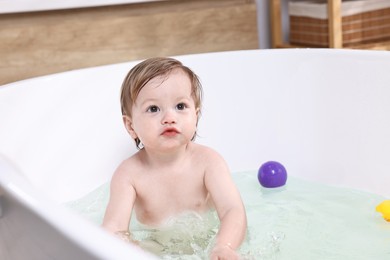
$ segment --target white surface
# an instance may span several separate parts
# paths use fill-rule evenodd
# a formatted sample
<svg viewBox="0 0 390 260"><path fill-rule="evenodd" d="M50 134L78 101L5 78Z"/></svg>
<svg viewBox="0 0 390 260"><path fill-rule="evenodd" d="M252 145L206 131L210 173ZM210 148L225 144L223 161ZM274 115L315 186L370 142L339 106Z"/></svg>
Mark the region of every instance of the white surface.
<svg viewBox="0 0 390 260"><path fill-rule="evenodd" d="M3 210L3 215L0 215L0 259L20 260L27 259L56 259L60 260L77 259L119 259L156 259L132 245L127 244L103 232L100 228L81 218L72 212L52 202L48 196L37 191L17 170L10 162L0 156L0 206Z"/></svg>
<svg viewBox="0 0 390 260"><path fill-rule="evenodd" d="M199 123L198 142L211 146L223 155L233 172L257 169L264 161L275 160L282 162L290 175L336 185L356 188L390 197L389 183L390 155L390 72L390 52L381 51L288 49L227 52L184 56L178 58L195 71L201 77L205 94L203 113ZM65 248L77 246L79 251L69 250L69 257L82 252L107 256L113 250L103 246L106 238L97 229L88 234L76 216L69 218L56 203L78 198L109 179L119 162L136 151L134 144L122 125L119 103L119 91L123 78L135 62L130 62L75 71L17 82L0 88L0 154L7 159L0 162L0 199L4 198L9 205L3 208L3 216L0 220L0 228L9 223L5 230L0 230L1 239L13 236L12 231L25 227L39 227L39 236L32 232L23 232L26 241L25 247L39 239L50 244L41 251L54 250L52 254L56 255L62 247L61 238L73 242ZM11 208L32 212L42 221L37 224L17 213L21 220L17 222L10 221ZM59 232L54 240L49 234L55 231ZM3 245L4 241L0 240L0 253ZM15 166L19 174L7 162ZM34 251L41 247L33 245Z"/></svg>
<svg viewBox="0 0 390 260"><path fill-rule="evenodd" d="M74 0L0 0L0 13L14 13L25 12L42 11L63 9L78 8L113 5L138 3L160 1L165 1L163 0L90 0L86 1Z"/></svg>
<svg viewBox="0 0 390 260"><path fill-rule="evenodd" d="M327 0L318 1L314 0L299 1L289 1L289 14L293 16L298 16L315 18L320 19L327 19L328 16L327 11ZM365 12L373 11L388 8L390 8L390 0L343 0L341 6L341 16L349 16Z"/></svg>

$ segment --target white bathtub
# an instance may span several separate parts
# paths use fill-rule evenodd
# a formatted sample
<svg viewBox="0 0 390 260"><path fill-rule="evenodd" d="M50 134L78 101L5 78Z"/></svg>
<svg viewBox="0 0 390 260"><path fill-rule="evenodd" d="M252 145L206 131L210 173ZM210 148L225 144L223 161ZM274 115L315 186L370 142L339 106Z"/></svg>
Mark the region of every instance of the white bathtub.
<svg viewBox="0 0 390 260"><path fill-rule="evenodd" d="M177 57L201 76L205 94L203 114L200 121L198 142L206 144L216 149L224 156L233 172L256 169L267 160L282 161L290 175L340 186L352 187L390 197L390 71L390 53L377 51L328 50L300 50L241 51ZM79 198L108 180L119 162L137 150L122 125L119 102L119 90L125 74L135 63L131 62L68 72L19 82L0 87L0 259L142 259L150 256L108 235L60 205L60 203Z"/></svg>

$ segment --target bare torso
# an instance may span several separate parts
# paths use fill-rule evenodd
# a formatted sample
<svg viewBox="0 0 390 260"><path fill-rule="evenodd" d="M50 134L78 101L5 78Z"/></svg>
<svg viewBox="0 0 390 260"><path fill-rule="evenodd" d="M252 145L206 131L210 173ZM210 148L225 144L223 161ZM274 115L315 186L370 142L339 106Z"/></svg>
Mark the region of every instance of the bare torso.
<svg viewBox="0 0 390 260"><path fill-rule="evenodd" d="M133 162L140 167L138 171L131 171L132 184L136 193L136 198L134 204L134 210L138 219L141 223L153 226L159 225L171 217L187 211L204 212L208 210L212 205L211 199L205 185L204 177L205 171L204 163L206 159L199 153L203 148L192 144L187 157L182 158L179 162L167 165L159 165L159 167L144 167L143 163L145 154L141 151L138 155L132 158Z"/></svg>

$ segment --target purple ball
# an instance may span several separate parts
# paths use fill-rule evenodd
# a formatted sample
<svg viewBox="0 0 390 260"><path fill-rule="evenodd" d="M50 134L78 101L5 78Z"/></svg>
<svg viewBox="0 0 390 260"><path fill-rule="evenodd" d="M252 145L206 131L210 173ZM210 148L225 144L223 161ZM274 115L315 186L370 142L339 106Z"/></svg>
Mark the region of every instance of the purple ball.
<svg viewBox="0 0 390 260"><path fill-rule="evenodd" d="M278 162L274 161L269 161L261 165L261 166L258 171L258 179L260 183L263 187L270 188L274 188L279 187L285 185L285 184L287 180L287 174L286 170L284 166Z"/></svg>

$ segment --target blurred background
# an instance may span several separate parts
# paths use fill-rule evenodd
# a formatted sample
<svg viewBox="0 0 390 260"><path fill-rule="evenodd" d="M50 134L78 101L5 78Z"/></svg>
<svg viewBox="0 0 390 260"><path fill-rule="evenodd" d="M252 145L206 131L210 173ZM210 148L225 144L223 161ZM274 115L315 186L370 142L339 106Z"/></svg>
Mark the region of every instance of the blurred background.
<svg viewBox="0 0 390 260"><path fill-rule="evenodd" d="M390 46L390 0L384 0L204 0L39 0L1 0L0 8L0 86L12 82L38 76L88 67L143 59L153 56L169 56L222 51L296 47L314 47L386 49ZM348 30L354 32L352 36L344 34ZM344 13L352 7L355 13ZM346 40L352 38L353 42L348 46ZM294 40L295 45L290 42L290 36ZM351 19L354 29L348 24Z"/></svg>

